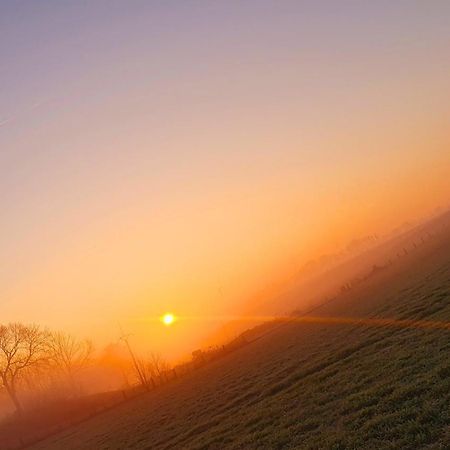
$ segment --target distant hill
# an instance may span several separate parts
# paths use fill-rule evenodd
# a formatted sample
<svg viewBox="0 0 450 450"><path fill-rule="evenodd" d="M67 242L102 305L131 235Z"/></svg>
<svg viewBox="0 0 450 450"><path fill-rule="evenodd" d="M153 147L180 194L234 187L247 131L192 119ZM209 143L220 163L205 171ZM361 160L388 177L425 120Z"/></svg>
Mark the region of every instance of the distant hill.
<svg viewBox="0 0 450 450"><path fill-rule="evenodd" d="M420 246L433 236L438 235L450 226L450 210L440 211L427 220L404 224L385 236L370 235L351 241L344 251L329 255L325 255L314 261L308 262L298 274L287 282L273 286L269 289L263 290L257 298L252 299L253 307L247 309L247 315L288 315L294 310L307 311L312 307L316 306L333 297L341 290L342 286L367 276L372 270L374 266L382 266L400 259L405 255L405 250L414 252L416 246ZM250 326L256 325L261 322L256 321L250 322L235 321L227 323L210 338L209 342L216 344L225 340L230 336L234 337Z"/></svg>

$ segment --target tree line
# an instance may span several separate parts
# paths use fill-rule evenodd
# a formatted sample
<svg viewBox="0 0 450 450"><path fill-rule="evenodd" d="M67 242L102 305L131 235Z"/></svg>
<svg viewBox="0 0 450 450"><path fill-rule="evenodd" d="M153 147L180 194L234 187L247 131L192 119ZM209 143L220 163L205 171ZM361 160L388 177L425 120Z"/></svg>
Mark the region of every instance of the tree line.
<svg viewBox="0 0 450 450"><path fill-rule="evenodd" d="M22 415L24 410L23 392L51 392L54 397L62 389L65 395L76 397L81 395L82 391L78 376L83 370L95 364L93 356L94 349L91 341L77 338L68 333L59 331L50 331L37 325L27 325L20 323L11 323L4 325L0 325L0 385L8 395L12 402L18 415ZM147 358L135 358L127 341L126 343L133 359L127 362L133 379L147 389L157 378L161 379L170 368L162 356L154 352Z"/></svg>

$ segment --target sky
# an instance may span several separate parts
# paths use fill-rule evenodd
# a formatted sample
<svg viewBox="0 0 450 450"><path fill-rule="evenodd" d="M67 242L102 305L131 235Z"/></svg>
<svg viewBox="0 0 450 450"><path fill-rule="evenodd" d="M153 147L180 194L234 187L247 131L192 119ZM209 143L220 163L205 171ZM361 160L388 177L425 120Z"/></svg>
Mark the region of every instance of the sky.
<svg viewBox="0 0 450 450"><path fill-rule="evenodd" d="M105 1L77 2L0 0L0 299L3 321L33 322L94 338L99 344L117 340L120 327L133 334L143 347L177 357L195 346L219 324L201 318L239 314L253 294L272 281L296 272L308 259L344 247L349 240L372 232L385 233L398 225L448 205L450 161L448 123L450 115L450 3L446 1L244 1ZM156 320L165 311L196 318L165 327Z"/></svg>

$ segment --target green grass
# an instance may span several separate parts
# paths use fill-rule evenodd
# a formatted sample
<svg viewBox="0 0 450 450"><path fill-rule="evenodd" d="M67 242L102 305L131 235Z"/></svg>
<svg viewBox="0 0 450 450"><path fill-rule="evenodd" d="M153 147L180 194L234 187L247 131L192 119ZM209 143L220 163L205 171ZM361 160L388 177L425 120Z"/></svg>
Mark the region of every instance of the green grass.
<svg viewBox="0 0 450 450"><path fill-rule="evenodd" d="M334 325L303 323L290 323L259 340L181 379L46 440L34 448L47 449L170 449L286 449L291 448L314 449L450 449L450 330L413 328L377 327L366 325ZM450 321L450 248L448 235L421 249L383 273L373 277L314 313L315 315Z"/></svg>

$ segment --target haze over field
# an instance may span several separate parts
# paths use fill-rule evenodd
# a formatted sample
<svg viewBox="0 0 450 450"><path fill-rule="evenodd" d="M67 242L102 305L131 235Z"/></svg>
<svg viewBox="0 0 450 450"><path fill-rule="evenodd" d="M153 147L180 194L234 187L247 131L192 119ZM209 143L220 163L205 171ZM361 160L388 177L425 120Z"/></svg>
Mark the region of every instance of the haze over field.
<svg viewBox="0 0 450 450"><path fill-rule="evenodd" d="M381 266L305 315L297 313L286 320L267 323L244 333L245 343L235 350L222 352L221 356L132 400L126 401L51 436L30 448L43 450L122 449L292 449L443 450L450 446L450 259L450 213L418 230L428 239L422 241L416 233L406 233L416 241L387 265Z"/></svg>
<svg viewBox="0 0 450 450"><path fill-rule="evenodd" d="M350 241L375 233L382 237L398 226L431 215L437 207L447 207L450 190L449 178L450 56L450 2L296 2L292 1L162 2L0 2L0 292L2 321L32 322L92 338L98 348L118 338L120 323L139 347L159 351L175 360L200 345L227 320L252 310L264 314L261 304L273 293L271 289L294 277L307 261L342 250ZM157 319L167 311L186 318L166 328Z"/></svg>

